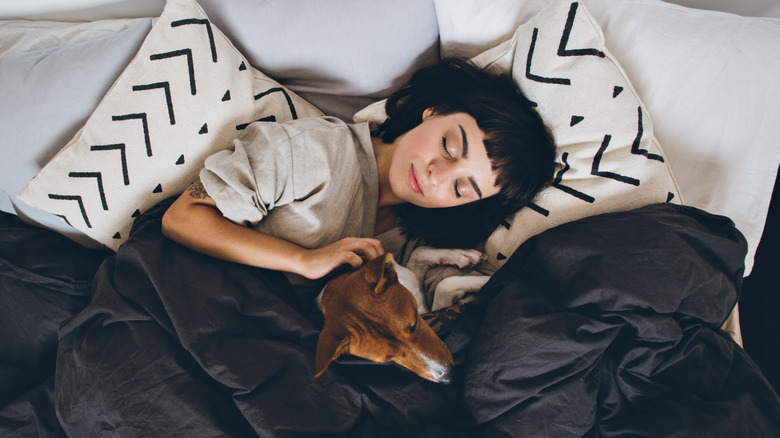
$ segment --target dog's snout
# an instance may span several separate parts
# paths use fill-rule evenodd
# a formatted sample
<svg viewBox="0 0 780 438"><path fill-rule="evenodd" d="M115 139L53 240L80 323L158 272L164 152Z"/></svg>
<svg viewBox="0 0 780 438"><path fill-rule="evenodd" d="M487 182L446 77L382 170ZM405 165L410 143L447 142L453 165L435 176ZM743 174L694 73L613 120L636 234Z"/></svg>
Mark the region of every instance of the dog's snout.
<svg viewBox="0 0 780 438"><path fill-rule="evenodd" d="M453 368L452 364L445 364L437 363L430 368L431 380L437 383L448 384L452 382Z"/></svg>
<svg viewBox="0 0 780 438"><path fill-rule="evenodd" d="M452 381L452 368L451 366L447 366L447 367L440 371L438 377L437 375L437 380L439 383L446 384L450 384Z"/></svg>

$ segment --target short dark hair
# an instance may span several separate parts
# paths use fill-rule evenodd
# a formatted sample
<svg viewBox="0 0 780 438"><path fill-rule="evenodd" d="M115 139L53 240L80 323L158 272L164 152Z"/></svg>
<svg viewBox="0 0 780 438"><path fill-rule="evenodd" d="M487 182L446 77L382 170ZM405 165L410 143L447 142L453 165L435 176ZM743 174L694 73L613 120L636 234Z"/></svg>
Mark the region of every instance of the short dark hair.
<svg viewBox="0 0 780 438"><path fill-rule="evenodd" d="M448 58L435 65L423 68L412 76L408 85L389 96L386 105L387 120L379 127L377 134L387 143L392 143L398 137L420 124L426 108L434 108L437 114L443 115L461 112L471 115L485 134L484 142L488 157L497 176L496 183L501 189L497 195L460 206L445 208L424 208L411 204L404 204L397 207L401 227L408 236L421 238L430 245L446 247L470 247L485 240L508 215L526 206L552 179L555 166L555 146L551 134L534 108L535 104L525 97L508 75L493 75L462 59Z"/></svg>

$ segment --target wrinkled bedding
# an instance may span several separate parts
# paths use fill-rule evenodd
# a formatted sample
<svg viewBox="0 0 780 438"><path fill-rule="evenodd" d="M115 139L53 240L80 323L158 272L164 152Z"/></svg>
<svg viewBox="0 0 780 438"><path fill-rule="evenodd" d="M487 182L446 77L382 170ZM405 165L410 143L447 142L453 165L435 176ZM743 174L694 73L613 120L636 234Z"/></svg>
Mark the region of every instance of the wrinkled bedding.
<svg viewBox="0 0 780 438"><path fill-rule="evenodd" d="M780 436L780 400L743 350L719 328L738 299L746 242L729 220L688 207L660 204L629 212L597 216L558 227L526 241L442 336L456 358L457 376L453 385L434 385L397 366L343 356L318 379L313 378L315 348L322 319L313 302L317 290L291 286L282 274L219 261L184 248L160 235L160 219L167 202L137 218L131 238L113 255L90 252L76 256L30 249L30 238L56 249L55 238L39 235L43 230L18 230L21 225L2 222L0 341L1 378L0 435L29 436L291 436ZM31 327L32 314L45 332L45 346L36 341L43 335L14 327ZM8 356L29 346L28 357ZM21 385L20 372L36 375ZM29 370L37 360L41 369Z"/></svg>

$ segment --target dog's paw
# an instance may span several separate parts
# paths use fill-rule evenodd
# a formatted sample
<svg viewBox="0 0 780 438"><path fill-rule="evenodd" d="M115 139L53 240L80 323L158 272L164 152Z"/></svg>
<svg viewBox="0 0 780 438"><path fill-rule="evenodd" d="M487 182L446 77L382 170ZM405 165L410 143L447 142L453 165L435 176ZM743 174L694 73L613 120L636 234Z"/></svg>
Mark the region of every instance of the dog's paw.
<svg viewBox="0 0 780 438"><path fill-rule="evenodd" d="M487 256L479 251L471 249L453 249L449 254L444 257L446 259L440 264L454 265L461 269L473 267L486 260Z"/></svg>
<svg viewBox="0 0 780 438"><path fill-rule="evenodd" d="M477 292L486 284L490 277L488 276L453 276L443 279L436 287L433 303L431 307L431 311L435 311L442 308L449 307L456 304L461 305L473 301L474 297L473 295Z"/></svg>
<svg viewBox="0 0 780 438"><path fill-rule="evenodd" d="M452 265L462 269L475 266L487 259L486 255L474 249L449 249L426 247L420 247L413 252L407 266L411 265L416 266L423 266L427 268L438 265Z"/></svg>

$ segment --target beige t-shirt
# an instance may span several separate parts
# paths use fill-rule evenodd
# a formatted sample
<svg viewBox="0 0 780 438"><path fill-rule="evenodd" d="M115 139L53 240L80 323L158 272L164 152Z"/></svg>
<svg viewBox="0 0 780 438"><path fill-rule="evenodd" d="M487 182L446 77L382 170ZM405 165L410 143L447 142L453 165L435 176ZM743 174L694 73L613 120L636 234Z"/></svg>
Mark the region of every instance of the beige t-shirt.
<svg viewBox="0 0 780 438"><path fill-rule="evenodd" d="M307 248L319 248L348 236L373 237L378 199L378 176L368 124L348 124L336 118L322 117L300 119L282 123L261 122L250 124L230 148L216 153L208 158L200 175L202 183L224 216L234 222L250 226L261 232L279 237Z"/></svg>

